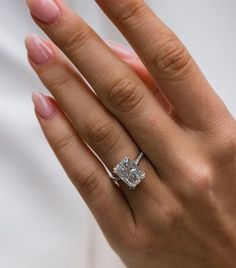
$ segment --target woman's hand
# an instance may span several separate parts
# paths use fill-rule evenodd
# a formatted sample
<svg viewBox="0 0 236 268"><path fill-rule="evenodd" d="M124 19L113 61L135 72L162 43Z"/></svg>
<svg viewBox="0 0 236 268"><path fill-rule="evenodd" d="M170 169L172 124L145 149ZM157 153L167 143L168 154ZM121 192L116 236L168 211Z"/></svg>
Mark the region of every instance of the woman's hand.
<svg viewBox="0 0 236 268"><path fill-rule="evenodd" d="M110 244L128 267L141 268L145 267L180 268L226 268L235 267L236 259L236 131L235 120L210 86L185 48L170 29L161 22L142 0L97 0L98 3L131 44L149 72L133 54L124 61L116 49L111 50L86 23L59 0L29 0L29 6L35 22L42 28L52 41L44 41L33 35L26 40L30 62L42 81L57 100L37 94L33 95L38 119L51 146L70 178L81 194L94 215ZM146 172L146 178L132 191L123 182L118 186L111 181L104 165L111 171L126 155L134 160L141 148L145 156L138 165Z"/></svg>

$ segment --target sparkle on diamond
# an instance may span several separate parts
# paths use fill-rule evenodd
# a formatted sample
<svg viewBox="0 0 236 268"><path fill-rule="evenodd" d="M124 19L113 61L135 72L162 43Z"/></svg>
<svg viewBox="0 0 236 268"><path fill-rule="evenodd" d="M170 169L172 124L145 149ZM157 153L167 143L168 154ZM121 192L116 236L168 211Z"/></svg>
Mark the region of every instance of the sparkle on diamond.
<svg viewBox="0 0 236 268"><path fill-rule="evenodd" d="M145 177L145 173L139 168L135 162L135 161L129 159L129 157L125 157L114 169L114 173L131 188L135 188Z"/></svg>

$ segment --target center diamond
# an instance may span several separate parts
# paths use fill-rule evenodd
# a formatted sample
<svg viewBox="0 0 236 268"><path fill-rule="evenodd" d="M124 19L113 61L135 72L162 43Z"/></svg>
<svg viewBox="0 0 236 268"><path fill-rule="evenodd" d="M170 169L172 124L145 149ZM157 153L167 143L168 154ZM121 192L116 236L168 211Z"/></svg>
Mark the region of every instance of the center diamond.
<svg viewBox="0 0 236 268"><path fill-rule="evenodd" d="M134 189L145 177L145 172L140 169L135 161L129 159L129 157L125 157L114 169L114 174L115 174L125 183L131 188Z"/></svg>

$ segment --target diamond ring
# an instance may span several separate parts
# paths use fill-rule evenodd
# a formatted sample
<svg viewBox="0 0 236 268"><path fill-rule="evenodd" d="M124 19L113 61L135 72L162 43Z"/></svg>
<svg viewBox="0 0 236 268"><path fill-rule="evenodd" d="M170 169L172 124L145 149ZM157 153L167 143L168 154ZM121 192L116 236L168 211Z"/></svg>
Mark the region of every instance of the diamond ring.
<svg viewBox="0 0 236 268"><path fill-rule="evenodd" d="M131 189L135 189L138 184L144 179L146 175L144 171L139 168L138 165L143 155L142 151L138 156L135 160L131 160L128 156L125 157L117 164L113 170L114 176L113 180L116 182L120 180L121 180Z"/></svg>

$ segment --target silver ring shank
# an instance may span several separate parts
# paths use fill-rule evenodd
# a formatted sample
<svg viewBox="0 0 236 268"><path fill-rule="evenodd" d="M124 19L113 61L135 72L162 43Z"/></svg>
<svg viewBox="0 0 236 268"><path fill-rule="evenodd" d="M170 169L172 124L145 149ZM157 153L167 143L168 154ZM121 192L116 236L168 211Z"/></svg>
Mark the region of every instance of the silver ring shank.
<svg viewBox="0 0 236 268"><path fill-rule="evenodd" d="M135 161L134 161L136 165L138 165L142 158L144 154L142 153L144 152L140 152L138 156Z"/></svg>

